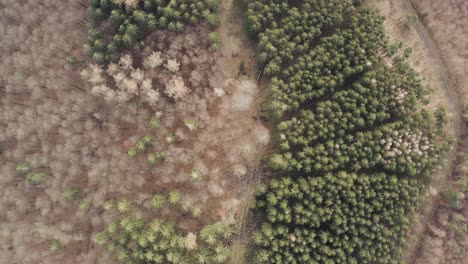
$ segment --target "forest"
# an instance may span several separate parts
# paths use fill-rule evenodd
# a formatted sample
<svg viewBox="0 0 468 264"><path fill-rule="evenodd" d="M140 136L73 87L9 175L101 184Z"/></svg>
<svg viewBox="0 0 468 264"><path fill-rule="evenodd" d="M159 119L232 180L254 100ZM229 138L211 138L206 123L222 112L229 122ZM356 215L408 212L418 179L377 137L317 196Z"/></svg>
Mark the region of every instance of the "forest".
<svg viewBox="0 0 468 264"><path fill-rule="evenodd" d="M117 59L120 51L131 48L137 45L144 46L144 42L141 42L144 36L157 29L166 29L179 32L183 30L186 25L192 25L196 24L203 18L211 27L215 27L219 25L219 18L217 14L219 4L217 0L203 0L197 1L179 0L175 1L159 0L91 0L88 12L92 21L88 31L88 43L85 47L86 53L98 64L106 64Z"/></svg>
<svg viewBox="0 0 468 264"><path fill-rule="evenodd" d="M444 154L453 146L453 140L444 133L447 118L444 107L429 107L431 88L409 62L411 49L390 41L384 29L384 18L362 0L71 0L0 0L5 19L0 24L0 78L0 208L4 213L0 218L0 253L6 257L0 263L193 263L200 264L233 263L402 263L402 254L415 211L421 203L435 172L443 163ZM239 253L239 243L245 252Z"/></svg>
<svg viewBox="0 0 468 264"><path fill-rule="evenodd" d="M5 212L0 219L1 263L226 263L230 258L236 215L245 186L240 184L248 177L248 168L256 166L270 141L270 132L262 123L252 118L256 113L254 101L259 86L247 76L223 71L219 64L218 1L161 1L157 0L97 1L34 1L6 1L0 1L0 7L7 17L1 24L4 37L0 38L1 74L0 87L0 152L1 208Z"/></svg>
<svg viewBox="0 0 468 264"><path fill-rule="evenodd" d="M442 134L445 119L443 109L427 110L429 88L424 85L422 79L406 62L411 50L402 48L401 43L390 43L384 34L383 18L360 1L323 1L319 0L287 1L264 0L249 2L247 13L248 32L257 40L257 62L264 75L270 78L268 106L276 126L275 138L279 149L268 160L269 167L276 172L278 177L265 184L258 193L255 207L262 220L259 229L254 235L254 241L257 246L254 263L400 263L401 251L415 209L430 177L440 163L440 157L448 150L450 143Z"/></svg>

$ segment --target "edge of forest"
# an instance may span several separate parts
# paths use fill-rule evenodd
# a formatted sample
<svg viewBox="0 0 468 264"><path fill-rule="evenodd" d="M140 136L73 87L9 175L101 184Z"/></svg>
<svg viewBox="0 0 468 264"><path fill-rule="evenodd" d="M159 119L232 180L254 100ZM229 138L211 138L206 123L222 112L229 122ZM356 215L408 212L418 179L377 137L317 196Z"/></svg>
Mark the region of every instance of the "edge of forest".
<svg viewBox="0 0 468 264"><path fill-rule="evenodd" d="M446 163L437 173L433 174L433 178L431 182L431 187L438 193L442 190L449 180L452 174L457 161L456 156L459 149L462 145L461 138L462 140L466 127L461 116L462 112L462 108L458 91L453 82L447 69L447 66L440 52L440 48L434 40L430 29L425 25L421 19L422 15L413 5L409 0L400 0L404 11L409 15L417 15L418 18L413 25L420 39L425 43L425 47L429 52L436 63L431 66L435 68L439 75L438 77L443 84L446 95L451 104L444 106L452 110L448 111L454 115L450 124L454 130L456 142L450 151L445 156ZM414 263L417 257L419 249L421 245L421 238L427 230L427 224L431 219L437 207L436 203L438 195L430 195L425 197L420 209L416 214L418 214L418 221L414 223L409 233L408 242L414 242L408 244L408 247L403 257L406 263Z"/></svg>

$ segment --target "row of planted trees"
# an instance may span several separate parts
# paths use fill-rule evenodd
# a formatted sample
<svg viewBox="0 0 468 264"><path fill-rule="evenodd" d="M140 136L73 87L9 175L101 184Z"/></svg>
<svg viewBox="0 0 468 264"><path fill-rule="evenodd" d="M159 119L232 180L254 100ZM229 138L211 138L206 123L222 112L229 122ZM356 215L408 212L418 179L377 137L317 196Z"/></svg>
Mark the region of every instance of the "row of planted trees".
<svg viewBox="0 0 468 264"><path fill-rule="evenodd" d="M277 125L278 150L269 160L270 167L278 172L279 178L268 183L258 194L256 205L264 220L253 238L258 247L254 256L254 263L400 263L400 250L410 223L411 215L424 189L424 184L439 163L440 157L450 145L441 138L443 111L434 112L426 108L428 90L415 72L406 62L410 50L401 51L401 44L390 44L385 36L381 17L358 0L310 0L296 1L256 0L249 3L247 13L247 30L258 40L257 57L259 67L270 79L269 109Z"/></svg>

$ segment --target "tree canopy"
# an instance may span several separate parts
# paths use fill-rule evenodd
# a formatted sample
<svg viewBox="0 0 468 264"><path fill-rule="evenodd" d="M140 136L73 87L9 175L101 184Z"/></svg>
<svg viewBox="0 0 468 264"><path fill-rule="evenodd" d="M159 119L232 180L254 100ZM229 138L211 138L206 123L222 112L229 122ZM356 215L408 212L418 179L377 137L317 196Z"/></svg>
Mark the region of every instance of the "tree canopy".
<svg viewBox="0 0 468 264"><path fill-rule="evenodd" d="M415 71L406 63L410 50L402 50L401 44L390 44L384 33L383 18L360 1L346 0L314 0L292 1L258 0L249 2L246 21L248 31L257 41L257 60L259 69L270 79L268 104L273 120L277 123L276 136L278 151L269 158L270 168L278 173L278 179L271 180L258 194L256 208L262 215L262 223L254 238L257 248L254 258L254 263L399 263L401 246L410 223L412 213L424 188L426 180L439 163L441 155L448 149L450 143L442 138L443 125L426 106L429 90Z"/></svg>
<svg viewBox="0 0 468 264"><path fill-rule="evenodd" d="M132 1L130 4L123 1L103 0L91 0L88 12L92 21L89 25L88 36L88 43L85 47L86 53L98 64L105 64L117 60L120 56L120 51L131 48L138 44L149 33L157 29L168 29L172 31L182 31L188 25L195 25L204 19L210 27L215 27L219 25L219 18L217 14L218 8L218 0L154 0Z"/></svg>

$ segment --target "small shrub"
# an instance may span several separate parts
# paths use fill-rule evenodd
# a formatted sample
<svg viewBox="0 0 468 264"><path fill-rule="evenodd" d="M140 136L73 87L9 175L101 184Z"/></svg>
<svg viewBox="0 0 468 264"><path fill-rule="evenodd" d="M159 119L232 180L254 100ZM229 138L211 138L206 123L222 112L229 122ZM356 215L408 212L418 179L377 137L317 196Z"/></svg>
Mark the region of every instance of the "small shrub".
<svg viewBox="0 0 468 264"><path fill-rule="evenodd" d="M88 210L91 204L90 201L86 200L82 200L84 201L81 201L79 205L79 209L84 211Z"/></svg>
<svg viewBox="0 0 468 264"><path fill-rule="evenodd" d="M138 109L143 109L147 107L147 102L143 101L138 101L136 105Z"/></svg>
<svg viewBox="0 0 468 264"><path fill-rule="evenodd" d="M146 135L138 141L136 145L137 151L140 153L144 152L146 150L152 146L152 137L148 135Z"/></svg>
<svg viewBox="0 0 468 264"><path fill-rule="evenodd" d="M196 206L192 208L191 213L193 217L198 218L201 216L202 212L201 208L198 206Z"/></svg>
<svg viewBox="0 0 468 264"><path fill-rule="evenodd" d="M103 203L103 208L106 210L111 210L115 208L116 206L116 201L114 200L108 200Z"/></svg>
<svg viewBox="0 0 468 264"><path fill-rule="evenodd" d="M134 156L135 158L138 153L137 149L134 147L133 147L128 151L128 155L133 158Z"/></svg>
<svg viewBox="0 0 468 264"><path fill-rule="evenodd" d="M182 194L181 193L179 190L174 190L169 193L169 202L174 205L178 204L180 203Z"/></svg>
<svg viewBox="0 0 468 264"><path fill-rule="evenodd" d="M460 208L461 206L461 198L458 192L451 188L447 188L442 194L442 195L444 199L447 203L449 207L456 209Z"/></svg>
<svg viewBox="0 0 468 264"><path fill-rule="evenodd" d="M70 201L78 200L80 198L81 194L81 189L78 187L66 187L62 194L65 199L65 200Z"/></svg>
<svg viewBox="0 0 468 264"><path fill-rule="evenodd" d="M31 171L32 170L30 165L29 163L25 161L25 162L18 164L16 168L16 172L20 175L24 177L24 176L28 175Z"/></svg>
<svg viewBox="0 0 468 264"><path fill-rule="evenodd" d="M104 231L96 234L95 238L95 242L99 245L103 245L107 243L110 239L109 234L105 231Z"/></svg>
<svg viewBox="0 0 468 264"><path fill-rule="evenodd" d="M215 27L215 28L219 26L221 22L219 17L218 14L215 13L205 12L205 16L204 16L207 22L210 26Z"/></svg>
<svg viewBox="0 0 468 264"><path fill-rule="evenodd" d="M464 179L460 179L456 181L457 186L461 189L463 193L468 193L468 181L467 183Z"/></svg>
<svg viewBox="0 0 468 264"><path fill-rule="evenodd" d="M149 164L153 165L156 164L157 161L162 160L166 157L166 153L164 152L155 152L157 153L152 153L148 154L148 158L147 159Z"/></svg>
<svg viewBox="0 0 468 264"><path fill-rule="evenodd" d="M442 132L444 127L447 123L448 121L446 116L446 112L444 108L443 107L439 107L434 113L434 117L436 118L436 122L438 131L440 133Z"/></svg>
<svg viewBox="0 0 468 264"><path fill-rule="evenodd" d="M166 202L166 198L162 195L158 194L155 194L152 199L151 202L152 207L156 209L161 209L165 206Z"/></svg>
<svg viewBox="0 0 468 264"><path fill-rule="evenodd" d="M407 21L407 25L414 24L419 20L418 16L414 14L409 14L411 15L407 15L406 19Z"/></svg>
<svg viewBox="0 0 468 264"><path fill-rule="evenodd" d="M199 170L195 169L193 169L190 174L190 176L191 180L196 181L200 180L203 176L201 172Z"/></svg>
<svg viewBox="0 0 468 264"><path fill-rule="evenodd" d="M153 165L155 164L157 160L156 155L155 153L151 153L147 155L149 156L148 157L147 160L149 164Z"/></svg>
<svg viewBox="0 0 468 264"><path fill-rule="evenodd" d="M42 183L50 176L46 173L42 172L32 172L27 175L27 181L32 184L35 185L37 185Z"/></svg>
<svg viewBox="0 0 468 264"><path fill-rule="evenodd" d="M60 250L62 248L62 244L59 242L61 241L55 240L51 243L50 249L52 252L56 252Z"/></svg>
<svg viewBox="0 0 468 264"><path fill-rule="evenodd" d="M449 230L455 234L456 238L461 239L465 236L465 234L467 231L461 223L456 219L452 219L448 224L447 226Z"/></svg>
<svg viewBox="0 0 468 264"><path fill-rule="evenodd" d="M69 64L74 66L78 64L78 61L76 57L72 56L68 56L66 59L66 62Z"/></svg>
<svg viewBox="0 0 468 264"><path fill-rule="evenodd" d="M209 32L208 38L210 45L210 47L214 50L219 50L221 47L221 41L220 34L217 32L211 32L210 34Z"/></svg>
<svg viewBox="0 0 468 264"><path fill-rule="evenodd" d="M134 146L128 151L128 155L131 157L136 157L138 154L143 153L152 147L152 137L149 135L145 135L144 137L140 138Z"/></svg>
<svg viewBox="0 0 468 264"><path fill-rule="evenodd" d="M165 141L167 144L171 144L175 141L175 137L174 134L171 133L167 135L166 134Z"/></svg>
<svg viewBox="0 0 468 264"><path fill-rule="evenodd" d="M198 126L198 125L195 120L191 119L185 119L184 122L185 126L191 131L193 131L197 130Z"/></svg>
<svg viewBox="0 0 468 264"><path fill-rule="evenodd" d="M125 198L123 199L121 199L117 204L117 210L121 213L125 213L129 212L130 208L130 202Z"/></svg>
<svg viewBox="0 0 468 264"><path fill-rule="evenodd" d="M155 130L159 128L160 128L160 118L157 116L153 116L150 121L150 127Z"/></svg>
<svg viewBox="0 0 468 264"><path fill-rule="evenodd" d="M162 151L157 153L157 158L161 160L166 158L167 155L166 152Z"/></svg>

